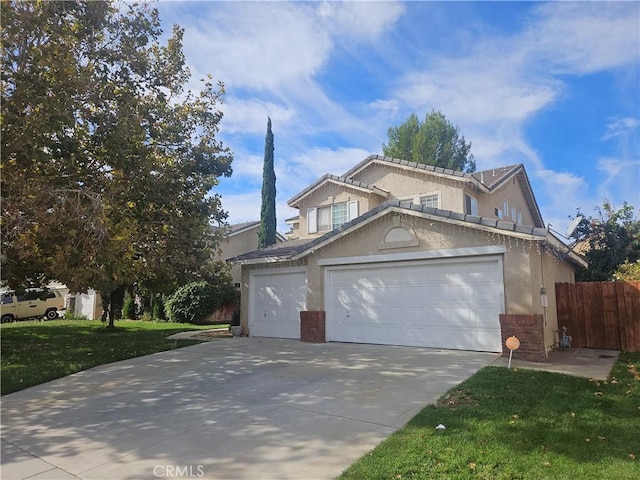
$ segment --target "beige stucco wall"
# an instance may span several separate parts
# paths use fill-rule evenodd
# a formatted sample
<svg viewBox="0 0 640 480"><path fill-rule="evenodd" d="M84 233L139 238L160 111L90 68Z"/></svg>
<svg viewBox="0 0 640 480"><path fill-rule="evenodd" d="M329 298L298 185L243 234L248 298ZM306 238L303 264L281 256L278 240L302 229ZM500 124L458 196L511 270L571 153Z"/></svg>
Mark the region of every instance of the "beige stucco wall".
<svg viewBox="0 0 640 480"><path fill-rule="evenodd" d="M258 225L247 230L226 238L220 243L220 258L225 261L230 258L258 249ZM231 266L231 272L234 283L239 283L241 280L241 271L240 266Z"/></svg>
<svg viewBox="0 0 640 480"><path fill-rule="evenodd" d="M224 239L220 242L220 253L219 257L224 261L248 252L258 249L258 239L259 223L257 225L229 236ZM241 283L241 267L238 265L231 265L231 272L234 283ZM281 243L281 239L276 239L276 243Z"/></svg>
<svg viewBox="0 0 640 480"><path fill-rule="evenodd" d="M307 227L307 212L309 208L326 206L338 203L353 201L358 201L358 216L374 208L386 200L384 197L374 194L369 193L333 183L327 182L319 187L309 195L302 199L299 205L299 227L297 231L297 235L301 238L312 238L320 236L328 232L325 231L319 232L315 234L309 234Z"/></svg>
<svg viewBox="0 0 640 480"><path fill-rule="evenodd" d="M403 168L398 166L384 165L373 163L369 167L354 175L353 179L364 183L373 184L377 187L390 192L390 198L402 200L409 200L421 195L440 194L441 209L462 212L464 208L462 187L466 183L452 179L435 176L424 172Z"/></svg>
<svg viewBox="0 0 640 480"><path fill-rule="evenodd" d="M522 211L522 225L534 225L534 222L519 184L515 177L513 177L498 189L489 194L483 192L477 195L479 215L491 218L496 218L495 211L496 208L503 210L503 205L505 200L518 211ZM504 221L516 221L516 218L511 219L511 212L505 212Z"/></svg>
<svg viewBox="0 0 640 480"><path fill-rule="evenodd" d="M545 334L545 344L547 349L551 349L557 341L557 336L558 324L555 291L555 283L574 283L574 269L572 265L560 259L540 243L535 253L530 256L530 267L533 273L530 284L532 298L534 299L532 313L542 314L544 318ZM547 303L545 308L542 303L541 287L544 287Z"/></svg>

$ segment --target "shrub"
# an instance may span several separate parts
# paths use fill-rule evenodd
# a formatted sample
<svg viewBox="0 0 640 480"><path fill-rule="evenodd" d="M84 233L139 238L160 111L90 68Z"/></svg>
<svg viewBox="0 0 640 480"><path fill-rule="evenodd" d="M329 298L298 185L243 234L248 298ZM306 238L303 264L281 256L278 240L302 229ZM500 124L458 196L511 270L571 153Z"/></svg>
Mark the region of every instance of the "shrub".
<svg viewBox="0 0 640 480"><path fill-rule="evenodd" d="M166 321L165 311L165 307L163 303L162 298L158 296L154 300L152 309L152 313L151 315L154 320L159 321Z"/></svg>
<svg viewBox="0 0 640 480"><path fill-rule="evenodd" d="M127 319L136 320L136 307L134 299L131 295L127 295L122 309L122 318Z"/></svg>
<svg viewBox="0 0 640 480"><path fill-rule="evenodd" d="M70 320L85 321L89 320L87 316L68 310L67 309L64 313L63 319L66 320Z"/></svg>
<svg viewBox="0 0 640 480"><path fill-rule="evenodd" d="M172 322L189 323L202 323L203 319L218 308L228 303L234 299L235 290L232 284L226 284L212 285L206 282L194 282L183 286L176 291L167 301L165 305L165 313L168 320Z"/></svg>

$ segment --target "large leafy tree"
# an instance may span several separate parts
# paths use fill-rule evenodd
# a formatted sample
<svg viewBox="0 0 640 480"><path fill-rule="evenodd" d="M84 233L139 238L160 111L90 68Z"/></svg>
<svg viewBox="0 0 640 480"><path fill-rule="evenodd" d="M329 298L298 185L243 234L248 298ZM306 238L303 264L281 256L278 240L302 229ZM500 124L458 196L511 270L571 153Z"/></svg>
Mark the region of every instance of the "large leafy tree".
<svg viewBox="0 0 640 480"><path fill-rule="evenodd" d="M265 140L265 147L263 171L263 177L261 201L261 212L260 225L258 234L259 240L258 244L259 248L265 247L276 243L276 227L277 223L276 214L276 179L274 167L274 137L272 131L272 126L270 118L268 118L267 128L267 132Z"/></svg>
<svg viewBox="0 0 640 480"><path fill-rule="evenodd" d="M388 156L415 162L459 171L472 172L476 169L474 157L470 152L471 146L460 133L459 128L447 120L444 114L438 111L433 111L427 115L422 123L413 112L405 122L396 127L389 127L388 132L388 143L383 145L383 153Z"/></svg>
<svg viewBox="0 0 640 480"><path fill-rule="evenodd" d="M618 277L630 280L633 267L640 259L640 220L635 216L633 207L624 202L623 206L617 210L606 200L602 206L596 208L597 216L587 218L583 216L573 236L578 241L578 245L589 265L587 269L581 269L576 272L576 281L609 281Z"/></svg>
<svg viewBox="0 0 640 480"><path fill-rule="evenodd" d="M114 305L132 282L167 292L179 283L207 275L210 252L217 239L209 234L209 224L226 220L219 195L209 195L221 176L231 175L231 153L215 138L222 115L218 107L224 87L207 79L198 93L183 90L190 77L182 50L182 30L176 25L166 45L160 44L161 27L157 11L146 4L132 4L123 9L108 1L50 2L2 1L2 280L13 286L58 279L74 290L89 287L97 288ZM116 309L111 308L111 324Z"/></svg>

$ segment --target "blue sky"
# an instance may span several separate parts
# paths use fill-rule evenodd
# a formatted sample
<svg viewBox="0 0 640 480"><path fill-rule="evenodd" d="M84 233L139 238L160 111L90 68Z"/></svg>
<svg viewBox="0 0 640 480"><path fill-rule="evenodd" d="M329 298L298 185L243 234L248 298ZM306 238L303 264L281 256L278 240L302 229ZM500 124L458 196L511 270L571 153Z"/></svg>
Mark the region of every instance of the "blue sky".
<svg viewBox="0 0 640 480"><path fill-rule="evenodd" d="M231 223L258 220L267 116L272 118L275 147L278 230L287 232L284 220L297 214L286 201L325 173L342 174L371 153L382 153L388 127L402 123L413 112L422 118L433 109L442 111L470 143L479 170L520 163L524 163L546 223L562 233L577 208L588 215L606 198L619 207L625 200L638 209L640 202L640 2L255 2L161 1L157 4L165 32L175 23L185 28L184 51L193 76L192 89L199 89L198 80L208 73L226 84L220 138L234 152L233 175L217 187Z"/></svg>

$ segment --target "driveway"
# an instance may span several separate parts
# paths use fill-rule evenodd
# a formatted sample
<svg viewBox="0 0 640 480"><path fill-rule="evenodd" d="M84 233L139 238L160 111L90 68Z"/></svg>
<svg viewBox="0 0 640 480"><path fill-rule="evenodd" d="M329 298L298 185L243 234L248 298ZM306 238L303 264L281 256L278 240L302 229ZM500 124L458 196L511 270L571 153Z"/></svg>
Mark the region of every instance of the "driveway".
<svg viewBox="0 0 640 480"><path fill-rule="evenodd" d="M354 461L407 422L427 404L434 402L440 395L497 358L498 354L418 348L336 343L312 344L291 340L260 338L220 339L185 348L106 365L2 397L2 479L111 479L134 480L162 478L250 479L327 479L336 477Z"/></svg>

